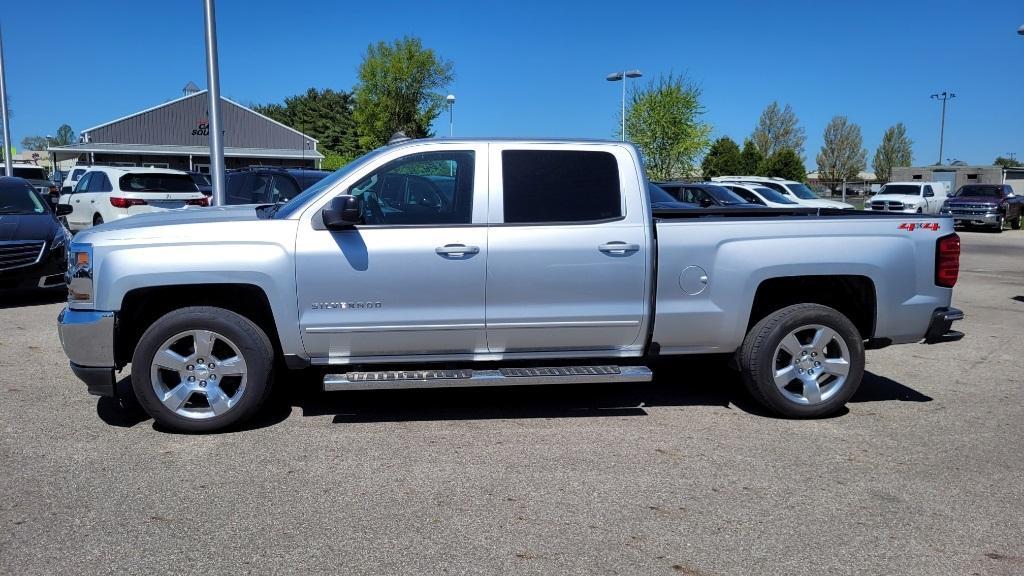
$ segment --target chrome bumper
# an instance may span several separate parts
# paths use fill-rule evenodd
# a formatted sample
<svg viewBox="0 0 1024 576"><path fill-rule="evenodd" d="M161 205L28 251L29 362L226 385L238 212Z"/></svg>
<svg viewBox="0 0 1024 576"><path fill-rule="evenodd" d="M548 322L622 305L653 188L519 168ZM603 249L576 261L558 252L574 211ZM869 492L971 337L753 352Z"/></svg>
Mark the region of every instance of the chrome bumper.
<svg viewBox="0 0 1024 576"><path fill-rule="evenodd" d="M948 216L953 218L956 223L994 225L998 225L1001 215L998 213L972 214L953 214L943 214L943 216Z"/></svg>
<svg viewBox="0 0 1024 576"><path fill-rule="evenodd" d="M101 396L115 396L115 385L114 334L116 318L114 312L77 310L65 308L58 317L58 331L61 344L70 361L70 366L75 375L86 384L90 394Z"/></svg>
<svg viewBox="0 0 1024 576"><path fill-rule="evenodd" d="M114 339L115 313L111 311L76 310L65 308L58 317L58 328L61 345L71 362L80 366L97 367L111 367L115 366L114 355Z"/></svg>

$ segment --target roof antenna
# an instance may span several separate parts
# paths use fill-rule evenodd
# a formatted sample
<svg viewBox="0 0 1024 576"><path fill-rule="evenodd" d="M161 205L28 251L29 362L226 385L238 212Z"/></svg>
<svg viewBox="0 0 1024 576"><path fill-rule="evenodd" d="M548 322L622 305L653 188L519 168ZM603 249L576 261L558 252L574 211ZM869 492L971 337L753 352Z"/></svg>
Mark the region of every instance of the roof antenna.
<svg viewBox="0 0 1024 576"><path fill-rule="evenodd" d="M395 144L411 140L413 139L409 137L402 131L396 131L391 137L387 143L389 145Z"/></svg>

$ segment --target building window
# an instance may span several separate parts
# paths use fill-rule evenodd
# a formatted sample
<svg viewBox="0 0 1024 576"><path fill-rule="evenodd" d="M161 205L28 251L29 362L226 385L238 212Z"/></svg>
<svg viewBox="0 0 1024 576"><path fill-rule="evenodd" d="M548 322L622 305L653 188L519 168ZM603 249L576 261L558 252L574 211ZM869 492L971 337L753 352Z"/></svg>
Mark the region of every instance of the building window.
<svg viewBox="0 0 1024 576"><path fill-rule="evenodd" d="M978 174L967 174L967 179L970 180L977 180L978 178Z"/></svg>
<svg viewBox="0 0 1024 576"><path fill-rule="evenodd" d="M922 180L922 175L913 175L912 179L915 180Z"/></svg>

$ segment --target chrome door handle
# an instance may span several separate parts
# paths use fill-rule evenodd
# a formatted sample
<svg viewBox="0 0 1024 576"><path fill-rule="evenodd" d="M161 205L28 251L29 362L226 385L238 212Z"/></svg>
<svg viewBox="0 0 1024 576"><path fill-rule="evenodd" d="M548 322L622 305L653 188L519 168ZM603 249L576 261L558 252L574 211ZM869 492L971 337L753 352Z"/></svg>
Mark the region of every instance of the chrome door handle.
<svg viewBox="0 0 1024 576"><path fill-rule="evenodd" d="M463 244L448 244L444 246L435 248L435 252L439 255L446 256L458 256L478 254L480 251L479 247L475 246L467 246Z"/></svg>
<svg viewBox="0 0 1024 576"><path fill-rule="evenodd" d="M634 252L639 251L640 248L638 244L628 243L617 241L613 241L600 245L599 250L605 253L614 254L625 254L629 252Z"/></svg>

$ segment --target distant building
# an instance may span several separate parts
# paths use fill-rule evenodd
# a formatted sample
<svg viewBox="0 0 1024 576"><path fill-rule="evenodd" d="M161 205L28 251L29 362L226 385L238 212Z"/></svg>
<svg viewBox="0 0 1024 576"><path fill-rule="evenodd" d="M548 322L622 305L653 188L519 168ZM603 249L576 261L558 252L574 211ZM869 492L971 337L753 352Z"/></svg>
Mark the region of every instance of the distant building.
<svg viewBox="0 0 1024 576"><path fill-rule="evenodd" d="M951 192L966 184L1010 184L1017 195L1024 195L1024 167L1010 168L1005 168L995 165L980 166L962 165L936 165L920 167L901 167L892 169L891 181L912 181L916 180L946 182Z"/></svg>
<svg viewBox="0 0 1024 576"><path fill-rule="evenodd" d="M76 160L78 164L92 164L126 166L150 166L209 172L209 123L207 91L190 82L183 90L185 96L82 131L78 143L48 148L48 152L58 162ZM222 98L221 114L224 133L225 168L237 168L253 165L267 165L297 167L318 167L324 156L317 150L318 140L228 99Z"/></svg>

